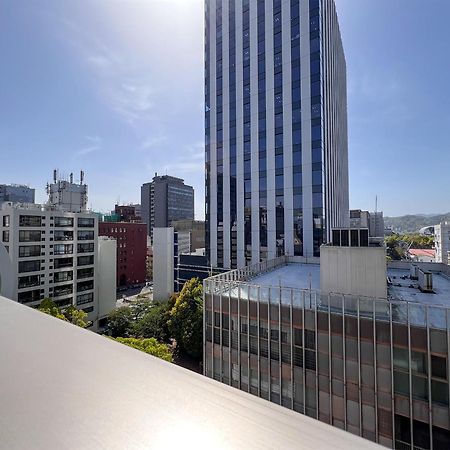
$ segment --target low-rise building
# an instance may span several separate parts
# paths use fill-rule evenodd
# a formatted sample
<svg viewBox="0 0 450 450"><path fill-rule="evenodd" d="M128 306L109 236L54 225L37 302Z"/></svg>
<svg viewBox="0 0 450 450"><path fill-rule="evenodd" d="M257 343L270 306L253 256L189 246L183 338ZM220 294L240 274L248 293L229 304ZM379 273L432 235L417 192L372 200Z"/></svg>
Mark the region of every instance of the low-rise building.
<svg viewBox="0 0 450 450"><path fill-rule="evenodd" d="M443 264L396 262L387 267L382 248L352 246L361 239L346 232L340 234L340 244L321 246L321 261L285 256L208 278L204 282L204 374L209 377L391 448L450 448L449 376L450 336L450 268Z"/></svg>
<svg viewBox="0 0 450 450"><path fill-rule="evenodd" d="M116 261L117 287L145 283L146 279L147 240L146 224L130 222L99 222L99 236L107 236L113 238L117 241L117 254Z"/></svg>
<svg viewBox="0 0 450 450"><path fill-rule="evenodd" d="M412 261L421 262L435 262L436 258L436 253L435 249L416 249L410 248L407 252L408 259Z"/></svg>

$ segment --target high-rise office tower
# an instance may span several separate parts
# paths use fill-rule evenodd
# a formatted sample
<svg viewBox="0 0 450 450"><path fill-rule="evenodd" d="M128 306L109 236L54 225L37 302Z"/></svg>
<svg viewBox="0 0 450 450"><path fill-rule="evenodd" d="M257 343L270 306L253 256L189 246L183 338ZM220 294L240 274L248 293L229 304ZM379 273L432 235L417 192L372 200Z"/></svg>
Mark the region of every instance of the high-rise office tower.
<svg viewBox="0 0 450 450"><path fill-rule="evenodd" d="M346 66L334 0L205 0L205 104L207 252L212 266L240 267L279 255L319 256L321 243L330 240L331 228L349 225L346 81Z"/></svg>
<svg viewBox="0 0 450 450"><path fill-rule="evenodd" d="M147 225L148 234L153 240L153 227L169 227L173 221L184 219L194 219L194 190L192 186L185 185L183 179L178 178L166 175L162 176L155 175L152 182L143 184L141 188L141 199L142 219Z"/></svg>

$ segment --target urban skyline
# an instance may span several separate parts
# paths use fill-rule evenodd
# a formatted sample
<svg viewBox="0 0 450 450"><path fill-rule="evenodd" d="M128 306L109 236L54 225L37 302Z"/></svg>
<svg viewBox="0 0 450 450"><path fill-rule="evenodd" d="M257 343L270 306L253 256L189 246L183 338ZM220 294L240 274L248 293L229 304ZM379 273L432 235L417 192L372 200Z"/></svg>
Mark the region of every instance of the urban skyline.
<svg viewBox="0 0 450 450"><path fill-rule="evenodd" d="M305 440L289 428L275 439L279 448L313 448L335 434L335 448L362 447L374 444L396 449L439 450L450 446L450 213L432 217L431 211L447 209L446 177L437 177L435 166L450 163L445 134L450 117L446 109L448 60L442 61L448 40L444 8L423 7L421 0L87 0L72 2L6 0L5 17L0 17L0 50L5 68L0 74L0 142L5 162L0 167L0 245L0 307L15 327L3 326L3 352L12 364L2 383L15 398L17 414L7 415L5 444L18 432L21 416L40 405L46 383L22 370L39 366L23 345L43 347L53 356L76 344L77 350L57 364L77 379L90 367L96 380L107 374L111 385L120 386L122 366L150 373L150 356L175 376L147 394L137 382L140 396L169 416L178 400L177 389L196 394L182 405L191 418L177 431L185 445L219 441L228 445L243 438L249 448L269 447L278 423L311 418ZM219 419L221 429L226 417L201 396L198 409L194 375L205 390L223 384L238 422L253 431L250 439L228 422L225 442L206 421L198 411ZM68 421L52 420L53 433L39 423L25 427L27 440L47 448L46 440L83 446L109 441L103 426L58 439ZM146 416L145 407L135 413L127 406L134 395L126 388L115 390L121 405L105 402L109 429L120 416ZM89 417L91 406L71 400L74 390L66 390L59 402L74 416ZM138 445L179 447L178 438L158 433ZM100 405L109 385L92 385L76 388ZM132 444L146 420L130 424L130 433L108 446ZM171 368L174 364L194 372L189 389ZM264 425L270 437L245 424L249 419ZM232 405L244 405L250 394L257 397L243 414ZM283 416L270 415L271 403L283 408ZM259 421L259 405L265 409L266 421ZM135 358L127 358L125 346L132 347ZM40 372L53 373L48 361ZM417 215L396 217L410 210Z"/></svg>
<svg viewBox="0 0 450 450"><path fill-rule="evenodd" d="M11 151L8 168L2 165L0 175L2 182L28 183L37 190L37 202L45 196L40 174L48 172L49 167L85 169L89 176L91 189L90 206L99 210L108 210L120 198L122 203L139 201L139 188L155 171L182 176L196 191L196 218L203 218L204 179L199 168L203 160L203 106L201 101L203 88L203 1L174 1L176 12L171 21L162 3L134 4L127 12L127 18L135 25L133 33L120 22L122 18L118 7L108 2L97 2L89 18L81 16L85 3L52 5L48 0L40 4L18 1L10 3L1 18L0 45L6 69L0 76L3 102L0 111L4 119L0 128L0 147ZM438 195L430 199L417 182L433 183L438 193L445 191L444 181L434 178L429 170L425 172L415 161L425 154L446 164L449 158L440 129L448 123L448 114L434 98L448 98L448 87L444 81L448 62L440 58L446 43L445 10L450 8L446 2L437 2L441 14L434 16L432 7L424 11L419 1L408 2L368 1L354 3L347 0L336 0L346 52L349 94L349 122L350 208L371 208L379 194L379 206L388 216L415 213L446 212L444 198ZM435 24L422 34L417 34L423 21ZM169 35L168 48L159 51L161 37ZM409 176L402 178L402 190L397 189L399 172ZM179 133L169 132L172 121L177 122ZM423 111L434 111L433 117L423 119ZM429 64L419 64L426 50ZM427 66L442 67L431 74ZM12 41L17 43L13 51L6 43ZM26 24L27 35L21 34Z"/></svg>

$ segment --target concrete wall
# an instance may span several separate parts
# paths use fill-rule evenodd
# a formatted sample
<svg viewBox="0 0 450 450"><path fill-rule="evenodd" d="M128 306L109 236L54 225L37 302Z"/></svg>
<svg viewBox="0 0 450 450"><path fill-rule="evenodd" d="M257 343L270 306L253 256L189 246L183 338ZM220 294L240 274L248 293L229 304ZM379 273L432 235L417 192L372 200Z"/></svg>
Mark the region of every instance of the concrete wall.
<svg viewBox="0 0 450 450"><path fill-rule="evenodd" d="M115 239L110 238L103 236L99 236L98 241L98 263L97 280L98 302L98 318L105 317L116 305L116 255L117 243Z"/></svg>
<svg viewBox="0 0 450 450"><path fill-rule="evenodd" d="M12 263L10 257L3 244L0 241L0 295L11 299L13 297L15 289L14 281L15 281L13 268Z"/></svg>
<svg viewBox="0 0 450 450"><path fill-rule="evenodd" d="M141 217L143 222L147 224L147 235L150 236L150 183L147 183L142 185L141 190L141 212L140 210Z"/></svg>
<svg viewBox="0 0 450 450"><path fill-rule="evenodd" d="M380 247L347 247L321 246L320 271L320 286L322 293L338 293L376 298L387 298L386 269L386 258L385 249Z"/></svg>
<svg viewBox="0 0 450 450"><path fill-rule="evenodd" d="M163 301L167 300L174 290L174 229L170 227L171 228L153 228L153 280L154 286L153 295L153 299L157 301Z"/></svg>

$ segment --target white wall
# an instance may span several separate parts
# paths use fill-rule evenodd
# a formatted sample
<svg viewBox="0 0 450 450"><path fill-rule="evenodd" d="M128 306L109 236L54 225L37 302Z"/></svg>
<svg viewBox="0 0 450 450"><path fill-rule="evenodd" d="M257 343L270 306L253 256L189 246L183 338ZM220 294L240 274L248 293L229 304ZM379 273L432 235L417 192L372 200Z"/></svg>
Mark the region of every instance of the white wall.
<svg viewBox="0 0 450 450"><path fill-rule="evenodd" d="M170 227L168 228L153 228L153 280L154 286L153 295L153 299L157 301L166 301L173 292L174 290L174 229Z"/></svg>
<svg viewBox="0 0 450 450"><path fill-rule="evenodd" d="M321 291L324 293L339 293L357 296L361 296L387 299L386 265L386 256L385 249L381 247L351 247L321 246L320 269Z"/></svg>
<svg viewBox="0 0 450 450"><path fill-rule="evenodd" d="M0 295L8 298L12 300L14 293L14 273L13 268L10 257L5 248L3 244L0 241Z"/></svg>
<svg viewBox="0 0 450 450"><path fill-rule="evenodd" d="M116 304L116 254L117 244L116 240L103 236L99 236L98 241L98 268L97 272L98 312L98 318L102 318L109 314L109 312L115 308Z"/></svg>

